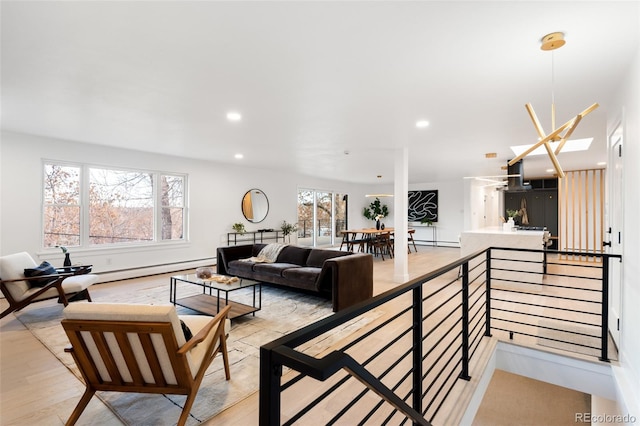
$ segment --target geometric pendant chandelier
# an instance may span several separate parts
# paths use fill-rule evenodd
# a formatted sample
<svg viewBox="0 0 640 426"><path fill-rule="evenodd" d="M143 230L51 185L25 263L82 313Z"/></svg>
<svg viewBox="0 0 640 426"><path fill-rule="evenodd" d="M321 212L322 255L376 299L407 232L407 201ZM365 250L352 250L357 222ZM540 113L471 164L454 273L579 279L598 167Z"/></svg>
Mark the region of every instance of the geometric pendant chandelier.
<svg viewBox="0 0 640 426"><path fill-rule="evenodd" d="M527 103L525 106L540 139L534 144L508 163L511 166L519 161L541 146L544 146L555 169L559 178L564 178L564 173L558 161L557 156L560 152L584 116L596 109L599 105L595 103L556 129L555 116L555 106L553 88L553 55L552 58L552 84L551 125L552 129L551 133L546 134L535 113L531 104ZM561 47L565 44L564 33L560 32L555 32L545 35L541 40L541 49L547 51L552 51ZM551 145L551 142L559 142L554 150Z"/></svg>

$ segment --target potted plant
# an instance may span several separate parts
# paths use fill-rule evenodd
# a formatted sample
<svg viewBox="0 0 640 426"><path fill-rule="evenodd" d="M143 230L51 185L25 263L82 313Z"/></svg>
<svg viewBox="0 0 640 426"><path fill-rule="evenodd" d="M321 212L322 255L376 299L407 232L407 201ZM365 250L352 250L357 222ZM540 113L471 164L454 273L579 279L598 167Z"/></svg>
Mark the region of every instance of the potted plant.
<svg viewBox="0 0 640 426"><path fill-rule="evenodd" d="M63 265L65 267L70 267L72 264L70 258L70 253L69 253L67 248L63 246L55 246L59 248L60 248L65 257Z"/></svg>
<svg viewBox="0 0 640 426"><path fill-rule="evenodd" d="M297 224L291 224L284 220L281 226L282 234L283 232L284 237L288 237L287 239L290 243L290 234L297 231Z"/></svg>
<svg viewBox="0 0 640 426"><path fill-rule="evenodd" d="M519 216L520 214L521 213L517 210L513 210L509 209L505 211L507 212L508 220L506 224L505 224L507 228L511 230L514 229L515 225L515 217Z"/></svg>
<svg viewBox="0 0 640 426"><path fill-rule="evenodd" d="M512 210L508 209L506 212L509 219L509 221L513 222L514 221L516 216L519 216L519 211L517 210Z"/></svg>
<svg viewBox="0 0 640 426"><path fill-rule="evenodd" d="M422 224L426 224L427 226L431 226L433 225L433 221L430 219L426 217L419 222Z"/></svg>
<svg viewBox="0 0 640 426"><path fill-rule="evenodd" d="M235 223L232 225L232 229L236 232L241 235L243 235L246 231L245 227L243 223Z"/></svg>
<svg viewBox="0 0 640 426"><path fill-rule="evenodd" d="M380 229L380 219L386 217L389 213L387 205L382 204L380 200L376 197L374 201L367 207L365 207L363 211L363 215L368 219L376 221L376 229Z"/></svg>

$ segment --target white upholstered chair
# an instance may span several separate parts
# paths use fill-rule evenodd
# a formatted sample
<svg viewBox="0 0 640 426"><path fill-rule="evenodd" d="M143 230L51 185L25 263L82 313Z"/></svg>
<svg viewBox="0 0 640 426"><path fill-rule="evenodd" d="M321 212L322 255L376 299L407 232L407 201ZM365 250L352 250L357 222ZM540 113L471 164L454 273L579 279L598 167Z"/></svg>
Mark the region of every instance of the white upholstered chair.
<svg viewBox="0 0 640 426"><path fill-rule="evenodd" d="M60 302L67 306L70 297L87 299L91 301L88 288L98 280L97 275L83 273L79 274L69 273L31 277L25 277L25 269L35 268L38 266L28 252L21 252L0 257L0 288L10 306L0 314L1 319L13 311L17 311L34 302L58 297ZM34 285L35 281L50 278L50 282L42 287Z"/></svg>
<svg viewBox="0 0 640 426"><path fill-rule="evenodd" d="M62 325L73 347L65 350L71 353L85 380L86 390L66 424L74 425L96 391L110 391L144 393L175 394L188 395L177 425L184 425L188 417L206 370L218 353L222 354L226 378L231 379L226 344L226 339L230 329L230 322L227 318L230 306L226 306L214 317L199 315L177 315L174 305L141 305L127 304L86 303L69 305L63 311ZM187 342L180 320L184 322L194 335Z"/></svg>

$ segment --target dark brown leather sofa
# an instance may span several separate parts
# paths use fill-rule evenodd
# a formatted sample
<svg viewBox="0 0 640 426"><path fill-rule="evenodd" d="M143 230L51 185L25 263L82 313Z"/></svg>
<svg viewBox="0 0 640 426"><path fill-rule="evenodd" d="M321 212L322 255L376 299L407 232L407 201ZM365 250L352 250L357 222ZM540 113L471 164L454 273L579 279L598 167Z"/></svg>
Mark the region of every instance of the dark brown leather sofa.
<svg viewBox="0 0 640 426"><path fill-rule="evenodd" d="M334 312L368 299L373 296L373 259L371 254L356 253L333 250L302 247L288 245L282 249L274 263L247 262L240 260L257 256L266 244L250 244L246 245L217 247L217 273L245 278L267 283L315 292L331 299Z"/></svg>

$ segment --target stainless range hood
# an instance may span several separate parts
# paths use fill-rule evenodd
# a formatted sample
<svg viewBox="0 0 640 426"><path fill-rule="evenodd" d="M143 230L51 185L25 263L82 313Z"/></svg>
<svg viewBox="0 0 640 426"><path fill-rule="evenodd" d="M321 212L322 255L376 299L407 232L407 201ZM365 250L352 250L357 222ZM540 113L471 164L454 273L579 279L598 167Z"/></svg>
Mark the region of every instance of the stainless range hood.
<svg viewBox="0 0 640 426"><path fill-rule="evenodd" d="M531 185L524 185L524 177L523 160L520 160L512 165L508 165L508 175L514 177L508 177L508 182L506 191L511 192L523 192L531 189Z"/></svg>

